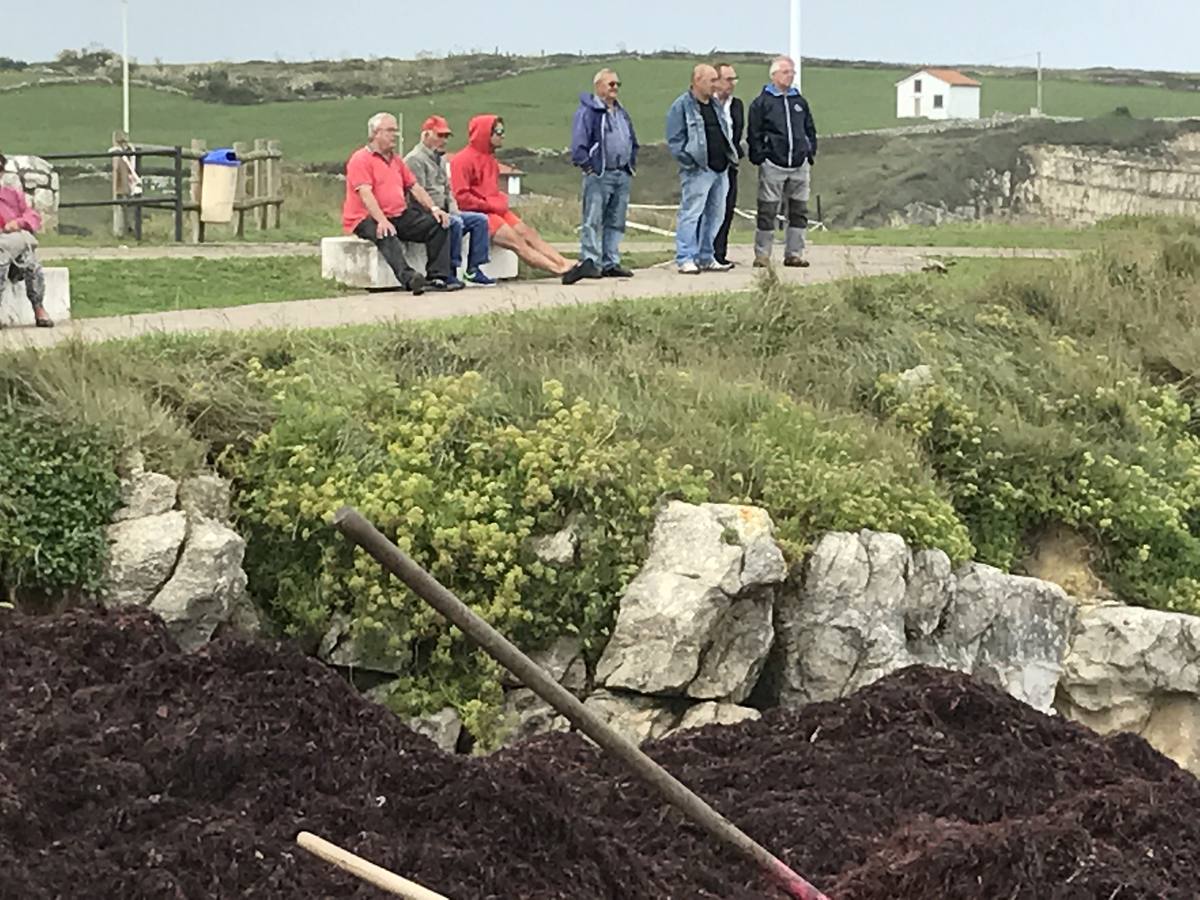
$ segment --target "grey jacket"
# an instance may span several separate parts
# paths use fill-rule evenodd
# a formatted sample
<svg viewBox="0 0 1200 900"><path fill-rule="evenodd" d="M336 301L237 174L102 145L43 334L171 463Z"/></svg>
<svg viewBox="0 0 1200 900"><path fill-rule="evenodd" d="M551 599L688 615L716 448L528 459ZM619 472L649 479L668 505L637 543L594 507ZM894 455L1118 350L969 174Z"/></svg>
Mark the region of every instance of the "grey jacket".
<svg viewBox="0 0 1200 900"><path fill-rule="evenodd" d="M459 209L450 186L449 167L444 154L433 151L422 142L418 142L405 158L405 162L418 183L428 192L435 203L442 209L452 215L459 215Z"/></svg>

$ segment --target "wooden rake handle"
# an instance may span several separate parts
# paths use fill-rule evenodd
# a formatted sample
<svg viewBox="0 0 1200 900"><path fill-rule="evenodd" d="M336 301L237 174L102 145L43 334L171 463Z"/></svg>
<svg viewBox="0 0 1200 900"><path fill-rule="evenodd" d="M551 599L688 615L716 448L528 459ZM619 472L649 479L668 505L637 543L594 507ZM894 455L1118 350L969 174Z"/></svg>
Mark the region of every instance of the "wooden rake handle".
<svg viewBox="0 0 1200 900"><path fill-rule="evenodd" d="M308 832L301 832L297 838L297 844L310 853L366 882L407 900L450 900L444 896L372 863L334 844Z"/></svg>

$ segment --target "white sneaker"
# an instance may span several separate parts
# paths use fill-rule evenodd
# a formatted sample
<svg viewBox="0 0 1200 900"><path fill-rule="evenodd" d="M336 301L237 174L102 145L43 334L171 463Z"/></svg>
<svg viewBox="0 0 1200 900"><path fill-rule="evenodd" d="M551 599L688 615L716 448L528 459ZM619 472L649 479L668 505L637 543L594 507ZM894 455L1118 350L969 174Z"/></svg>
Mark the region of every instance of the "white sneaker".
<svg viewBox="0 0 1200 900"><path fill-rule="evenodd" d="M690 275L697 275L701 270L694 260L688 260L679 266L678 269L679 274Z"/></svg>
<svg viewBox="0 0 1200 900"><path fill-rule="evenodd" d="M728 271L734 268L734 264L727 262L721 262L714 259L700 265L699 268L701 271L712 272L721 272Z"/></svg>

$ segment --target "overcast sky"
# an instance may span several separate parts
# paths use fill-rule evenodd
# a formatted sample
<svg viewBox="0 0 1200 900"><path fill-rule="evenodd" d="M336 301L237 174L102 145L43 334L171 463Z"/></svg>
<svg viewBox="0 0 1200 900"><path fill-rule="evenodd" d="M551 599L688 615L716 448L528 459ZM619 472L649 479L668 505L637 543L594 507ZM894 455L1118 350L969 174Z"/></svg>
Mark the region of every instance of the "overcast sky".
<svg viewBox="0 0 1200 900"><path fill-rule="evenodd" d="M178 0L130 0L130 55L148 62L156 58L176 62L280 58L298 60L355 56L412 56L421 51L441 52L499 48L509 52L687 49L701 54L712 49L773 51L786 48L788 0L688 0L612 0L583 4L569 0L451 0L441 3L388 0L239 0L219 3ZM1043 50L1047 67L1111 66L1190 71L1200 70L1200 0L1007 0L980 5L966 0L851 0L804 0L803 46L806 55L922 63L1029 64L1034 51ZM44 0L33 7L10 0L0 0L18 14L21 27L11 27L0 12L0 55L29 60L49 59L62 48L97 44L120 49L119 0Z"/></svg>

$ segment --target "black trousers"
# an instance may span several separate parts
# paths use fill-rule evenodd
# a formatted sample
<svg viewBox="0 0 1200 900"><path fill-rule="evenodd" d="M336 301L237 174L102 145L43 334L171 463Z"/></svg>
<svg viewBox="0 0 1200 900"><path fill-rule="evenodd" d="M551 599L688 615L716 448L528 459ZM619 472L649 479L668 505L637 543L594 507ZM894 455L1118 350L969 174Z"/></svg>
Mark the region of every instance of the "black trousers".
<svg viewBox="0 0 1200 900"><path fill-rule="evenodd" d="M409 206L399 215L388 219L396 229L396 235L378 238L376 221L369 217L358 224L355 229L355 235L374 242L392 269L401 285L407 289L410 285L412 269L405 258L401 241L424 243L427 255L426 274L428 278L448 278L450 274L449 264L450 230L443 227L426 211Z"/></svg>
<svg viewBox="0 0 1200 900"><path fill-rule="evenodd" d="M727 195L725 217L714 241L714 254L717 261L727 262L728 240L738 196L738 167L734 165L727 170L729 181L729 187Z"/></svg>

